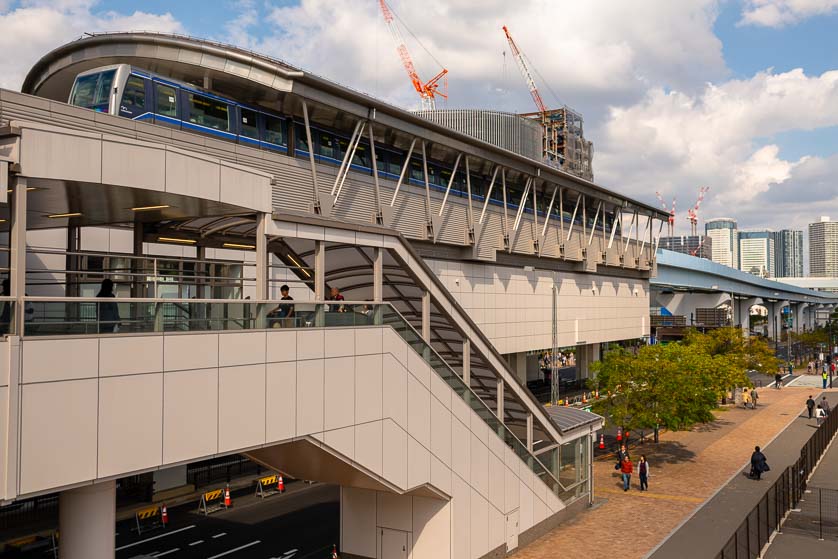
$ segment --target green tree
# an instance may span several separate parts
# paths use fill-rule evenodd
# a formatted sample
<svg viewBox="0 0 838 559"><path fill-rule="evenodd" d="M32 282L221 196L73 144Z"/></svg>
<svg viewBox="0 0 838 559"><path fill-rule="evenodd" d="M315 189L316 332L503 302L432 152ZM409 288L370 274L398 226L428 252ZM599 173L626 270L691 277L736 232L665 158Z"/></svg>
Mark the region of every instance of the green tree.
<svg viewBox="0 0 838 559"><path fill-rule="evenodd" d="M746 369L756 361L761 361L761 367L771 367L771 354L767 347L753 344L737 328L716 329L707 334L691 330L683 341L642 347L635 354L623 349L611 351L598 363L593 364L596 375L596 387L608 397L595 403L595 411L604 415L614 424L633 429L651 429L658 425L673 429L686 429L697 423L713 420L713 410L732 387L751 385Z"/></svg>

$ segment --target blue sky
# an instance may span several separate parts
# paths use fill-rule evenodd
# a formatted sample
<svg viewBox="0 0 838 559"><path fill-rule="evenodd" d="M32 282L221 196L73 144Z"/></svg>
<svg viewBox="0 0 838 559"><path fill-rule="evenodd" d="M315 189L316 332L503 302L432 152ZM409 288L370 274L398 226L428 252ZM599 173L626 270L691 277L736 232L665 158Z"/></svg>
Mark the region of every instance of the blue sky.
<svg viewBox="0 0 838 559"><path fill-rule="evenodd" d="M598 184L654 204L658 189L667 199L677 195L682 211L693 202L700 185L712 188L702 208L706 218L734 213L743 227L804 227L819 215L833 213L838 219L838 188L831 189L838 167L838 0L585 0L388 0L389 5L450 72L450 108L481 107L510 111L532 111L532 102L513 62L508 59L505 79L501 52L508 50L500 28L507 24L536 70L546 101L553 103L551 91L584 114L586 135L595 145L594 170ZM184 33L231 43L279 58L408 109L419 107L418 99L406 77L375 0L147 0L141 3L124 0L0 0L0 87L17 89L30 66L43 54L86 31L149 30ZM408 32L403 32L421 75L435 73L438 67ZM687 231L685 215L677 218L676 232Z"/></svg>

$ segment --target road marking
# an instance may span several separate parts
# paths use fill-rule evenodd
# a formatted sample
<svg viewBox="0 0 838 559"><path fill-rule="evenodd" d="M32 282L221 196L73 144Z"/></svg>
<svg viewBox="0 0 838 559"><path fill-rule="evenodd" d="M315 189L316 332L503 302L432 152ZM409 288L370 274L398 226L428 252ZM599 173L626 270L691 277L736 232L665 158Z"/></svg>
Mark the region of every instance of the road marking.
<svg viewBox="0 0 838 559"><path fill-rule="evenodd" d="M174 548L172 549L153 556L157 558L159 557L162 557L169 554L179 551L179 548Z"/></svg>
<svg viewBox="0 0 838 559"><path fill-rule="evenodd" d="M241 550L260 544L262 542L259 540L257 540L238 547L221 553L210 557L207 559L216 559L220 557L226 556Z"/></svg>
<svg viewBox="0 0 838 559"><path fill-rule="evenodd" d="M192 542L187 545L191 546L194 546L200 544L204 542L204 540L199 540Z"/></svg>
<svg viewBox="0 0 838 559"><path fill-rule="evenodd" d="M222 532L220 533L212 536L213 540L214 539L225 536L226 534L226 532Z"/></svg>
<svg viewBox="0 0 838 559"><path fill-rule="evenodd" d="M181 532L194 528L195 528L195 525L191 525L186 527L148 538L139 541L124 545L115 549L117 551L125 549L151 541L155 540L175 534Z"/></svg>
<svg viewBox="0 0 838 559"><path fill-rule="evenodd" d="M298 553L298 549L291 549L293 550L286 551L282 556L280 559L289 559Z"/></svg>
<svg viewBox="0 0 838 559"><path fill-rule="evenodd" d="M701 498L679 495L673 495L643 492L634 490L630 492L624 492L623 490L600 488L596 488L594 493L606 493L618 495L623 494L639 497L644 497L656 499L678 501L692 503L701 503L705 500Z"/></svg>

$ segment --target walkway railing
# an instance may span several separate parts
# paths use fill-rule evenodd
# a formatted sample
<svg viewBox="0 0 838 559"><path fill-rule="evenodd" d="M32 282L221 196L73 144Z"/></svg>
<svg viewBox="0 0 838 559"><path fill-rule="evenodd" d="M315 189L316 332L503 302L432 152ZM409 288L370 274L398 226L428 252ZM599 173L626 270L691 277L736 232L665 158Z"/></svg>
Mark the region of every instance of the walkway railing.
<svg viewBox="0 0 838 559"><path fill-rule="evenodd" d="M807 485L810 475L838 429L838 411L833 411L817 429L801 451L799 459L784 471L736 530L722 550L716 555L714 559L753 559L761 556L762 551L775 531L782 529L787 513L793 509L797 509L803 499L810 499L806 494Z"/></svg>
<svg viewBox="0 0 838 559"><path fill-rule="evenodd" d="M555 472L551 472L472 390L461 377L421 336L401 314L388 303L338 301L318 302L182 299L65 298L27 297L24 302L35 310L24 324L23 337L98 335L117 336L133 333L157 333L258 330L277 328L330 328L372 326L389 326L417 352L448 385L527 465L558 496L562 491ZM550 463L559 463L558 458L544 455Z"/></svg>

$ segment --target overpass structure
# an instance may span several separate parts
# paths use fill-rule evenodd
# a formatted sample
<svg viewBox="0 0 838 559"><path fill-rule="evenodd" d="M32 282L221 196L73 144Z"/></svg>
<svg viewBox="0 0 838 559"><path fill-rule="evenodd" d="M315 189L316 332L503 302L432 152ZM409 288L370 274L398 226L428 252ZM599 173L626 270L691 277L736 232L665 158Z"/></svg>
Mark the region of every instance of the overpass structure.
<svg viewBox="0 0 838 559"><path fill-rule="evenodd" d="M575 345L581 370L597 356L599 344L648 335L649 280L656 266L653 238L667 214L540 163L463 135L268 57L195 38L144 33L94 35L56 49L33 66L20 93L0 90L0 228L8 244L1 257L9 279L0 317L0 503L60 491L61 558L112 558L115 480L142 472L174 472L196 460L238 452L288 475L341 485L341 550L352 557L472 558L507 555L587 505L592 494L591 446L602 419L578 410L546 412L525 387L528 353ZM157 76L147 92L149 118L136 120L66 105L75 76L83 71L123 63ZM235 97L249 105L227 104L228 117L243 132L248 109L281 122L282 139L248 138L199 124L171 105L191 95L222 103ZM95 297L103 279L115 285L112 298ZM287 286L294 303L280 300Z"/></svg>
<svg viewBox="0 0 838 559"><path fill-rule="evenodd" d="M753 275L704 259L666 250L657 250L657 276L651 279L652 306L665 308L673 315L695 318L696 309L726 306L730 309L730 322L748 330L750 310L755 305L765 306L769 313L768 327L770 337L774 337L781 323L780 319L784 308L788 307L793 317L792 322L795 331L814 327L819 316L835 309L838 305L838 294L809 289Z"/></svg>

